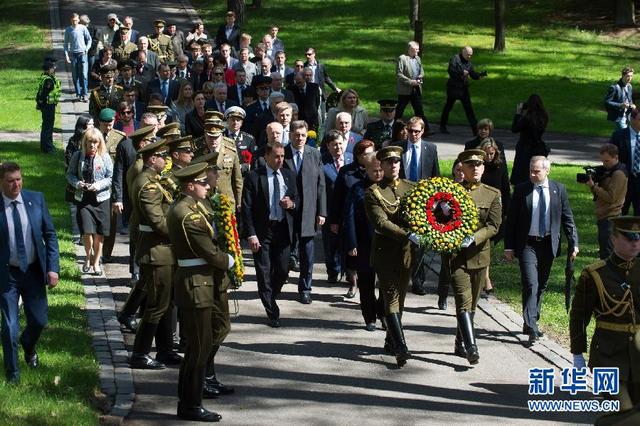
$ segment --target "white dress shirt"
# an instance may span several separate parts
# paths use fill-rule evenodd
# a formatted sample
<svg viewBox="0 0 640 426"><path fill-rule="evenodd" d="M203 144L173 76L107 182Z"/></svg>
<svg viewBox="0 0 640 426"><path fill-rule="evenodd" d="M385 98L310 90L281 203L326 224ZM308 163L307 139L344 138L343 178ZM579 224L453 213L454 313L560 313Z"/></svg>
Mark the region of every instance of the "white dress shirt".
<svg viewBox="0 0 640 426"><path fill-rule="evenodd" d="M280 221L284 219L284 212L279 202L275 205L271 205L273 197L274 191L274 170L267 165L266 167L267 173L268 183L269 197L270 209L269 220L273 220ZM282 171L278 170L277 184L279 185L281 199L285 195L287 188L282 175Z"/></svg>
<svg viewBox="0 0 640 426"><path fill-rule="evenodd" d="M546 231L546 235L549 235L551 230L550 203L550 198L549 183L547 179L546 181L539 185L534 185L532 196L532 210L531 223L528 235L537 237L540 236L539 229L540 211L539 204L540 204L538 187L542 187L546 203L545 204L546 210L542 213L545 215Z"/></svg>
<svg viewBox="0 0 640 426"><path fill-rule="evenodd" d="M412 156L412 147L413 143L411 141L407 141L407 148L403 156L404 163L405 177L408 179L410 172L410 167ZM415 143L416 149L416 153L418 169L418 178L422 177L421 176L421 162L420 164L421 157L421 148L422 140L418 141L420 142Z"/></svg>
<svg viewBox="0 0 640 426"><path fill-rule="evenodd" d="M17 208L22 226L23 238L27 255L27 263L29 265L35 261L35 248L31 236L32 235L31 228L23 199L20 193L16 199L18 202ZM12 201L15 201L3 195L4 208L7 221L7 225L9 238L9 249L10 255L9 264L13 266L19 267L20 263L18 257L15 235L15 228L13 218L13 210Z"/></svg>

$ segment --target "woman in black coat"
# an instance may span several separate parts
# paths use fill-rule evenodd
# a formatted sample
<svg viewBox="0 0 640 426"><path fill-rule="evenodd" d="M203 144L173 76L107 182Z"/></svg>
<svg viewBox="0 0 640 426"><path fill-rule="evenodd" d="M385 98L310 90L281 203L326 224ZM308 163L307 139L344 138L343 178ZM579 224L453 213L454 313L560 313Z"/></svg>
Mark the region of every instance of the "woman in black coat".
<svg viewBox="0 0 640 426"><path fill-rule="evenodd" d="M510 182L514 185L525 182L529 180L529 166L530 160L533 156L540 155L547 156L550 151L544 142L542 136L546 129L549 118L542 101L539 95L532 94L524 104L518 104L512 125L512 132L516 133L520 133L519 139L516 145L514 163Z"/></svg>
<svg viewBox="0 0 640 426"><path fill-rule="evenodd" d="M184 126L186 135L191 135L194 139L200 137L204 136L204 124L205 102L205 98L202 92L199 91L193 94L193 99L194 109L185 115L185 121Z"/></svg>

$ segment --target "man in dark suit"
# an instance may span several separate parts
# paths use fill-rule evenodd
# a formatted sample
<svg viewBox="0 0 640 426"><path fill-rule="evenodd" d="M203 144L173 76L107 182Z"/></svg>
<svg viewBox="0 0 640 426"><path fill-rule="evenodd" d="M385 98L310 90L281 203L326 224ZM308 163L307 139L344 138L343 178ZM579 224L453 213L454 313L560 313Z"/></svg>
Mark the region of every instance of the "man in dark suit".
<svg viewBox="0 0 640 426"><path fill-rule="evenodd" d="M240 69L236 69L234 73L236 84L232 85L228 87L227 95L227 99L235 101L239 106L243 106L243 96L242 91L248 87L247 83L246 72L241 67Z"/></svg>
<svg viewBox="0 0 640 426"><path fill-rule="evenodd" d="M578 236L566 190L562 184L549 180L550 162L545 156L533 156L530 163L530 182L525 182L515 187L506 220L504 245L505 249L504 255L507 261L512 261L514 256L519 259L522 284L523 317L524 317L523 333L528 334L530 346L543 335L538 328L537 321L539 320L543 294L545 290L554 258L560 254L560 229L563 228L568 242L568 251L573 259L578 255Z"/></svg>
<svg viewBox="0 0 640 426"><path fill-rule="evenodd" d="M327 94L325 90L325 84L329 86L334 91L340 91L338 87L336 86L327 72L325 66L316 60L316 53L314 48L308 47L305 54L308 60L304 64L305 68L309 68L313 70L313 83L318 84L323 101L326 98Z"/></svg>
<svg viewBox="0 0 640 426"><path fill-rule="evenodd" d="M228 11L225 16L225 24L219 26L215 38L216 47L220 48L225 43L239 50L239 44L241 32L240 33L240 28L236 23L236 14L232 11Z"/></svg>
<svg viewBox="0 0 640 426"><path fill-rule="evenodd" d="M382 99L377 101L380 106L380 120L375 121L367 124L366 131L364 135L364 139L368 139L374 141L377 149L381 148L383 142L391 140L393 126L395 119L395 114L397 101L392 99Z"/></svg>
<svg viewBox="0 0 640 426"><path fill-rule="evenodd" d="M5 373L8 382L15 383L19 381L18 358L18 341L23 348L27 365L35 369L40 363L35 348L39 337L47 322L47 297L45 284L51 289L57 285L59 277L59 252L56 232L42 193L22 189L23 184L21 170L18 164L11 162L6 162L0 166L0 180L3 204L0 213L0 309L2 319L2 328L1 332ZM19 311L18 300L20 296L23 302L26 320L26 327L20 337Z"/></svg>
<svg viewBox="0 0 640 426"><path fill-rule="evenodd" d="M633 109L629 115L630 120L627 128L617 130L611 135L610 143L616 145L619 150L619 161L626 165L628 177L627 193L625 198L625 202L623 206L622 215L627 215L631 206L633 205L634 215L640 215L640 111Z"/></svg>
<svg viewBox="0 0 640 426"><path fill-rule="evenodd" d="M243 223L255 264L259 295L267 314L270 327L280 327L280 312L276 299L288 277L288 264L290 247L294 231L294 220L298 195L295 172L282 168L284 162L285 150L281 143L275 142L266 145L265 165L249 172L245 180L243 190L242 213Z"/></svg>
<svg viewBox="0 0 640 426"><path fill-rule="evenodd" d="M414 116L407 121L408 140L397 143L403 150L402 159L400 166L400 178L415 182L440 175L437 150L436 145L421 138L425 130L425 124L421 117ZM415 265L414 272L412 275L412 293L419 295L424 295L427 293L426 284L427 265L422 262L423 258L422 253L418 253L415 257L419 263Z"/></svg>
<svg viewBox="0 0 640 426"><path fill-rule="evenodd" d="M138 39L137 46L138 44L138 49L130 54L130 58L134 60L138 58L138 52L145 52L146 56L146 62L155 70L159 69L160 61L158 55L154 52L148 49L149 45L149 39L145 36L143 36Z"/></svg>
<svg viewBox="0 0 640 426"><path fill-rule="evenodd" d="M135 57L134 77L142 84L142 88L141 92L146 95L147 86L150 81L153 80L156 74L155 68L146 61L147 53L143 51L138 51Z"/></svg>
<svg viewBox="0 0 640 426"><path fill-rule="evenodd" d="M632 87L631 83L634 73L633 67L625 66L622 70L622 76L616 83L610 86L604 101L605 108L607 111L607 120L614 122L616 129L623 129L628 126L629 114L637 108L633 102Z"/></svg>
<svg viewBox="0 0 640 426"><path fill-rule="evenodd" d="M300 264L300 277L298 285L299 301L304 304L311 304L312 275L314 260L314 238L319 228L324 224L327 214L325 184L325 179L320 151L306 144L308 128L307 123L301 120L290 123L290 143L285 149L285 157L284 168L288 168L295 173L299 199L294 231L297 244Z"/></svg>
<svg viewBox="0 0 640 426"><path fill-rule="evenodd" d="M309 127L313 129L317 129L319 125L318 109L320 104L321 98L320 90L318 85L314 83L306 82L303 71L296 73L294 78L295 84L292 90L293 91L295 103L298 105L299 111L298 115L299 119L304 120L308 123Z"/></svg>
<svg viewBox="0 0 640 426"><path fill-rule="evenodd" d="M206 111L212 110L217 111L224 114L227 109L233 106L239 106L237 102L233 100L227 99L228 88L225 83L220 82L214 84L213 88L214 92L214 97L210 100L206 102L205 107Z"/></svg>
<svg viewBox="0 0 640 426"><path fill-rule="evenodd" d="M163 64L159 66L158 77L150 82L147 87L147 93L149 97L153 93L158 93L162 95L163 103L168 106L170 105L172 100L176 100L178 96L180 84L178 81L169 79L171 73L169 65Z"/></svg>
<svg viewBox="0 0 640 426"><path fill-rule="evenodd" d="M271 73L276 72L280 73L281 77L284 79L288 75L293 73L294 69L286 64L286 53L282 50L277 50L275 56L274 62L271 68Z"/></svg>
<svg viewBox="0 0 640 426"><path fill-rule="evenodd" d="M267 76L257 75L252 80L251 86L256 89L257 100L246 108L246 118L243 124L243 130L254 135L255 136L254 128L258 117L265 113L271 114L269 98L271 81L271 77Z"/></svg>

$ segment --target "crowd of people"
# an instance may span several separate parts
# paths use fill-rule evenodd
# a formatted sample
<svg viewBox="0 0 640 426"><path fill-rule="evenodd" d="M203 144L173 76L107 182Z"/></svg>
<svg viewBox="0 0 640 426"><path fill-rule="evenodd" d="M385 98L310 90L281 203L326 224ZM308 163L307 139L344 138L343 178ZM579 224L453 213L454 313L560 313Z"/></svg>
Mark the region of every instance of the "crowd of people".
<svg viewBox="0 0 640 426"><path fill-rule="evenodd" d="M425 116L421 98L424 75L417 42L409 42L396 67L397 99L380 99L379 120L370 119L355 89L339 90L311 46L305 50L306 59L289 66L278 26L272 26L257 44L236 24L234 12L228 12L213 38L199 22L185 35L173 22L154 20L154 33L144 37L133 26L133 18L108 14L106 28L91 27L89 17L74 14L65 33L65 58L72 66L77 102L88 102L89 115L80 116L66 153L68 192L87 257L82 272L102 275L102 262L110 262L118 215L130 234L130 266L133 288L117 320L136 335L130 362L133 368L162 369L167 364L180 364L178 416L186 420L218 421L220 416L203 408L201 400L234 392L216 379L214 358L229 331L228 289L230 272L238 260L217 243L216 196L225 196L238 218L238 230L253 255L259 296L270 327L282 327L278 298L291 271L298 272L298 301L305 305L313 302L314 237L321 231L328 282L348 281L347 299L359 294L365 330L387 329L384 347L401 368L411 357L403 331L402 314L407 289L424 296L429 258L401 218L398 201L420 180L450 174L440 170L437 146L426 139L433 130ZM458 324L453 353L477 365L480 355L473 325L479 295L493 292L489 270L494 243L504 238L505 260L518 259L522 280L523 332L532 346L543 334L537 324L552 264L560 252L561 229L567 238L570 261L578 255L578 234L564 185L550 179L550 150L542 137L550 121L541 97L534 94L516 108L511 131L519 135L510 177L503 144L492 137L493 123L488 117L477 121L471 102L468 80L485 78L488 73L475 71L471 62L473 49L467 45L449 61L446 103L440 121L440 132L447 133L448 116L457 99L462 103L474 137L465 143L450 175L468 191L479 212L479 226L455 255L442 255L438 294L438 309L447 309L447 293L453 289ZM640 220L622 216L640 204L640 151L636 142L640 133L640 115L633 104L630 84L634 70L627 67L604 101L617 130L600 152L603 166L582 180L594 194L601 262L582 275L578 291L595 301L606 296L589 288L589 279L613 294L621 269L624 278L638 272L633 260L640 251ZM586 325L595 311L602 329L616 334L628 322L636 330L634 305L623 305L612 320L595 304L574 300L571 317L572 350L576 366L584 365ZM44 122L51 119L49 105L57 103L53 61L46 61L39 95ZM640 396L637 367L629 367L623 380L628 399L637 404ZM178 308L184 360L174 348L173 304ZM591 356L591 366L611 366L611 358ZM638 297L636 280L619 298ZM415 116L404 122L402 116L410 102ZM157 352L155 359L149 355L155 337ZM135 317L143 309L141 322Z"/></svg>

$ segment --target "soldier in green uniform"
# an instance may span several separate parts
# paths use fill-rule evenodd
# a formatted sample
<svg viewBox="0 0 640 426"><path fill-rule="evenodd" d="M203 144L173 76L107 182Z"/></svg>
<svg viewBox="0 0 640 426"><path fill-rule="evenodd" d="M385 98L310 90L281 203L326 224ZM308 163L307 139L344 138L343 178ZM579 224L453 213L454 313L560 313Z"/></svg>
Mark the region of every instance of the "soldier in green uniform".
<svg viewBox="0 0 640 426"><path fill-rule="evenodd" d="M126 96L131 90L135 90L136 100L144 99L145 91L145 85L139 80L134 77L133 72L136 63L129 59L123 59L118 65L119 75L116 80L115 84L122 87L126 102L130 102L130 99Z"/></svg>
<svg viewBox="0 0 640 426"><path fill-rule="evenodd" d="M61 85L60 80L55 77L55 64L56 60L51 58L45 58L42 68L43 72L40 77L36 99L36 108L41 111L42 119L42 126L40 136L40 148L43 153L49 153L54 150L53 135L53 130L55 118L55 112L61 93Z"/></svg>
<svg viewBox="0 0 640 426"><path fill-rule="evenodd" d="M215 118L206 121L204 126L205 134L206 146L204 154L215 152L219 154L217 158L218 175L217 192L228 196L236 211L240 210L241 204L243 181L240 163L235 142L231 139L223 135L225 127L225 123L221 120Z"/></svg>
<svg viewBox="0 0 640 426"><path fill-rule="evenodd" d="M395 355L398 366L402 367L410 356L402 329L401 318L406 294L409 283L413 254L411 243L418 244L418 237L403 227L399 209L400 198L414 186L412 182L399 178L402 148L397 146L389 146L377 152L376 157L381 163L384 174L383 180L370 186L365 194L365 209L368 220L374 230L370 262L378 276L380 289L383 299L387 333L385 349L389 348Z"/></svg>
<svg viewBox="0 0 640 426"><path fill-rule="evenodd" d="M611 237L613 248L612 254L605 260L600 260L584 269L578 281L571 307L570 318L570 336L574 367L581 368L586 367L583 353L587 351L587 327L593 315L596 321L595 330L590 344L589 367L615 367L619 369L619 394L613 397L620 401L620 414L601 418L596 424L639 424L640 416L640 306L640 263L637 258L640 253L640 216L623 216L610 219L613 227L613 233Z"/></svg>
<svg viewBox="0 0 640 426"><path fill-rule="evenodd" d="M131 189L132 195L132 205L139 221L138 228L139 232L136 247L135 254L140 266L142 278L145 282L147 293L145 311L136 333L130 364L132 368L151 369L164 369L166 364L179 364L182 358L172 350L173 344L170 305L172 293L172 280L175 267L175 261L168 235L166 216L169 207L173 202L173 197L160 183L160 173L165 167L165 160L168 155L166 141L160 140L144 147L139 151L143 158L144 168L134 181ZM157 356L155 360L148 356L154 336L156 337Z"/></svg>
<svg viewBox="0 0 640 426"><path fill-rule="evenodd" d="M392 140L392 132L395 119L395 115L397 100L389 99L382 99L377 101L380 106L380 120L375 121L367 124L366 131L364 135L364 139L368 139L374 141L376 148L378 149L382 146L383 142L387 142Z"/></svg>
<svg viewBox="0 0 640 426"><path fill-rule="evenodd" d="M129 59L131 54L138 49L137 45L129 40L129 35L130 29L126 27L121 27L118 32L120 32L121 42L116 44L113 48L113 57L119 64L123 61Z"/></svg>
<svg viewBox="0 0 640 426"><path fill-rule="evenodd" d="M89 114L97 121L100 113L103 109L108 108L115 110L118 108L119 103L123 101L124 97L124 93L122 87L114 84L115 73L115 69L109 66L104 66L100 71L102 80L100 86L92 90L89 103Z"/></svg>
<svg viewBox="0 0 640 426"><path fill-rule="evenodd" d="M197 163L176 171L175 176L180 180L182 194L168 211L167 220L169 235L177 260L178 265L174 280L175 284L175 300L180 312L181 324L184 328L186 340L185 358L180 369L178 387L178 417L187 420L210 421L219 421L222 416L202 408L203 390L205 398L218 396L209 393L205 386L207 364L214 342L215 324L212 320L216 302L216 294L220 294L223 280L227 279L227 271L234 265L234 259L216 245L216 231L211 225L213 220L210 210L205 207L204 202L208 195L209 186L206 171L207 163Z"/></svg>
<svg viewBox="0 0 640 426"><path fill-rule="evenodd" d="M190 164L193 158L193 152L191 142L192 138L189 134L188 136L167 140L167 144L171 158L171 170L163 174L161 180L164 186L169 189L174 196L174 200L179 194L179 180L173 175L176 171Z"/></svg>
<svg viewBox="0 0 640 426"><path fill-rule="evenodd" d="M477 149L465 150L457 156L461 164L464 177L462 184L468 191L478 210L479 220L475 233L465 239L459 252L450 256L443 256L442 261L447 264L450 271L450 279L454 294L458 324L455 342L455 355L466 357L470 364L475 364L480 360L474 332L474 317L478 299L486 278L486 269L489 265L491 260L490 247L490 239L498 233L502 219L501 192L496 189L480 182L484 169L485 151ZM446 214L447 208L443 205L443 210Z"/></svg>
<svg viewBox="0 0 640 426"><path fill-rule="evenodd" d="M127 179L129 193L125 195L133 201L132 190L133 180L142 172L144 165L140 152L143 147L155 141L155 126L146 126L136 131L129 136L134 147L138 153L136 161L127 171L126 179ZM119 323L129 330L135 332L138 325L135 315L146 295L145 281L142 279L137 279L132 288L123 307L117 317ZM129 220L129 243L133 248L129 254L135 258L135 247L138 237L139 216L136 210L133 208Z"/></svg>
<svg viewBox="0 0 640 426"><path fill-rule="evenodd" d="M174 55L171 37L163 33L166 24L164 20L159 19L154 21L154 25L155 33L152 35L148 35L149 43L149 49L158 55L160 62L164 64L174 61Z"/></svg>

